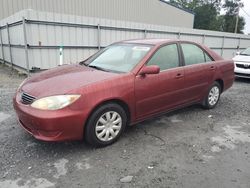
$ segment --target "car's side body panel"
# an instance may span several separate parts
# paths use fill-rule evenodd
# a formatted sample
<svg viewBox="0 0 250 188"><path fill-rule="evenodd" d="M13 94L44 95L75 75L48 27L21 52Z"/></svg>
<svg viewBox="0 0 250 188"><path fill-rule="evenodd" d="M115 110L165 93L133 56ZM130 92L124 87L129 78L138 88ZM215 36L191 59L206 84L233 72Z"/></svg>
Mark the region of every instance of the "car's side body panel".
<svg viewBox="0 0 250 188"><path fill-rule="evenodd" d="M235 79L234 70L234 64L232 60L221 60L216 62L217 66L217 70L218 69L215 74L213 80L222 80L223 82L223 91L224 91L230 88L232 85Z"/></svg>
<svg viewBox="0 0 250 188"><path fill-rule="evenodd" d="M169 70L163 71L158 74L152 75L144 75L146 76L137 75L135 79L135 87L136 115L137 119L141 119L144 117L161 111L183 103L185 102L185 97L184 99L185 93L184 88L185 84L184 79L184 74L183 67L180 67ZM182 77L178 77L179 74Z"/></svg>
<svg viewBox="0 0 250 188"><path fill-rule="evenodd" d="M210 72L207 72L205 68L206 65L202 64L197 64L199 65L194 65L186 66L184 67L185 75L185 89L186 93L185 97L189 100L187 101L196 101L200 99L201 97L201 95L208 86L211 81L211 79Z"/></svg>
<svg viewBox="0 0 250 188"><path fill-rule="evenodd" d="M136 117L135 116L136 113L134 103L135 105L134 92L134 78L135 76L131 73L127 73L129 74L124 75L113 80L105 80L105 81L94 84L92 84L86 87L77 90L78 93L79 91L82 95L81 102L78 104L82 104L82 106L73 106L77 109L81 109L85 111L86 111L86 117L89 117L91 114L98 106L103 104L107 102L112 102L112 101L124 103L128 107L131 121L135 121ZM88 118L85 118L84 122L83 120L83 125L85 124ZM72 90L71 93L75 93L76 91Z"/></svg>

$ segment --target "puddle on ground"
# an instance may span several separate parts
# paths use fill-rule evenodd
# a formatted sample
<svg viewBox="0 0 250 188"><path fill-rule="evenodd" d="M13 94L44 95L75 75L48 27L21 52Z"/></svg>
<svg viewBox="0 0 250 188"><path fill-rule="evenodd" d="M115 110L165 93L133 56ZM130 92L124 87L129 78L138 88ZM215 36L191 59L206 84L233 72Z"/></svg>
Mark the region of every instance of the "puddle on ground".
<svg viewBox="0 0 250 188"><path fill-rule="evenodd" d="M58 161L54 163L54 167L55 167L57 171L55 175L53 177L57 179L61 176L66 175L67 171L66 165L69 161L66 159L62 159L58 160Z"/></svg>
<svg viewBox="0 0 250 188"><path fill-rule="evenodd" d="M211 151L214 152L220 152L221 150L221 148L219 146L215 145L213 147L212 145Z"/></svg>
<svg viewBox="0 0 250 188"><path fill-rule="evenodd" d="M180 119L179 119L177 115L173 115L175 116L170 116L168 119L173 123L179 123L184 121Z"/></svg>
<svg viewBox="0 0 250 188"><path fill-rule="evenodd" d="M241 130L239 130L243 128L240 126L232 126L226 125L228 126L223 127L223 131L224 131L222 135L214 137L211 138L211 141L216 144L211 149L212 152L219 152L221 149L222 148L234 149L238 143L245 143L250 142L250 134Z"/></svg>
<svg viewBox="0 0 250 188"><path fill-rule="evenodd" d="M0 123L7 119L12 115L9 114L5 114L7 113L0 112Z"/></svg>
<svg viewBox="0 0 250 188"><path fill-rule="evenodd" d="M179 119L177 115L173 115L173 116L162 118L161 117L158 121L157 119L157 123L160 123L165 124L169 122L170 121L172 123L180 123L184 121L180 119Z"/></svg>
<svg viewBox="0 0 250 188"><path fill-rule="evenodd" d="M0 187L3 188L51 188L55 186L55 184L51 182L46 179L42 178L33 178L29 180L25 181L20 178L16 179L18 180L8 180L0 181Z"/></svg>
<svg viewBox="0 0 250 188"><path fill-rule="evenodd" d="M87 159L84 159L84 163L80 162L76 163L75 165L78 170L82 170L86 169L87 170L93 167L89 164L89 161L88 163L89 158L85 158Z"/></svg>

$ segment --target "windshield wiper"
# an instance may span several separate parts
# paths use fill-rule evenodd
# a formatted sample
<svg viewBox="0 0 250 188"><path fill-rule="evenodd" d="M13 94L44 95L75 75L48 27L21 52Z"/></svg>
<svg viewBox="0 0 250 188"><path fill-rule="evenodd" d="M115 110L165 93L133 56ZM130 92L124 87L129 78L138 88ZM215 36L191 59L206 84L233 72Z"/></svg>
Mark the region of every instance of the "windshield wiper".
<svg viewBox="0 0 250 188"><path fill-rule="evenodd" d="M240 55L250 56L250 54L241 53Z"/></svg>
<svg viewBox="0 0 250 188"><path fill-rule="evenodd" d="M107 72L118 73L125 73L125 72L113 70L107 69L93 65L88 65L90 64L86 65L86 66L99 70Z"/></svg>
<svg viewBox="0 0 250 188"><path fill-rule="evenodd" d="M80 65L84 65L87 66L89 65L85 62L87 61L83 61L79 62Z"/></svg>
<svg viewBox="0 0 250 188"><path fill-rule="evenodd" d="M98 66L92 65L86 65L86 66L99 70L107 72L111 72L109 70L102 68Z"/></svg>

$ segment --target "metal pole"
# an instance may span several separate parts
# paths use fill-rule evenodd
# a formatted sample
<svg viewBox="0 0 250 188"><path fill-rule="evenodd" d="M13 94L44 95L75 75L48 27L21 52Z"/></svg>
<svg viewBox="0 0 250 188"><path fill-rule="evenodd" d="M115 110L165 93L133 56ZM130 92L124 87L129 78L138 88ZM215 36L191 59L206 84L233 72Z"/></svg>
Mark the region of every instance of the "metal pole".
<svg viewBox="0 0 250 188"><path fill-rule="evenodd" d="M241 42L241 37L239 37L238 46L238 48L240 48Z"/></svg>
<svg viewBox="0 0 250 188"><path fill-rule="evenodd" d="M62 45L59 49L59 66L63 65L63 47Z"/></svg>
<svg viewBox="0 0 250 188"><path fill-rule="evenodd" d="M26 70L29 77L30 75L29 60L28 54L28 50L27 37L26 25L26 21L24 17L22 17L23 32L24 36L25 53L26 66Z"/></svg>
<svg viewBox="0 0 250 188"><path fill-rule="evenodd" d="M3 61L3 64L5 64L4 50L3 47L2 32L1 28L0 30L0 36L1 48Z"/></svg>
<svg viewBox="0 0 250 188"><path fill-rule="evenodd" d="M238 13L236 17L235 29L234 33L237 33L238 26L239 16L239 10Z"/></svg>
<svg viewBox="0 0 250 188"><path fill-rule="evenodd" d="M178 39L182 38L181 37L181 32L179 32L178 35Z"/></svg>
<svg viewBox="0 0 250 188"><path fill-rule="evenodd" d="M238 4L237 10L236 21L235 25L235 29L234 33L237 33L238 28L239 16L240 8L244 7L244 4L240 2Z"/></svg>
<svg viewBox="0 0 250 188"><path fill-rule="evenodd" d="M205 44L205 39L206 37L204 33L202 40L202 44Z"/></svg>
<svg viewBox="0 0 250 188"><path fill-rule="evenodd" d="M9 26L7 22L6 25L8 39L8 43L9 49L10 59L11 67L13 70L13 65L12 52L10 39Z"/></svg>
<svg viewBox="0 0 250 188"><path fill-rule="evenodd" d="M97 36L98 50L102 49L101 48L101 29L99 23L97 26Z"/></svg>
<svg viewBox="0 0 250 188"><path fill-rule="evenodd" d="M147 37L147 30L145 28L144 33L144 39L148 38Z"/></svg>
<svg viewBox="0 0 250 188"><path fill-rule="evenodd" d="M225 36L223 36L222 45L221 52L221 56L223 56L224 50Z"/></svg>
<svg viewBox="0 0 250 188"><path fill-rule="evenodd" d="M238 25L239 17L240 5L238 5L236 19L235 28L234 33L237 33Z"/></svg>

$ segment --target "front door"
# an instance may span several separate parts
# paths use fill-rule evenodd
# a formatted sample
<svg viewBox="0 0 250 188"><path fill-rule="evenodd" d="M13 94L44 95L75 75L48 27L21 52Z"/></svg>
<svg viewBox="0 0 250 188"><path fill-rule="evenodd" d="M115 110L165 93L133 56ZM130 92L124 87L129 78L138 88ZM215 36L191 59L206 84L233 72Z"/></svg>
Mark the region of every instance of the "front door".
<svg viewBox="0 0 250 188"><path fill-rule="evenodd" d="M143 66L152 65L158 65L160 68L160 73L158 74L144 75L146 76L137 75L135 79L135 87L136 109L136 113L137 119L142 119L146 117L165 110L170 109L174 107L183 103L185 94L184 89L184 78L185 80L184 69L180 65L178 49L177 44L170 44L165 46L160 47L147 63Z"/></svg>

